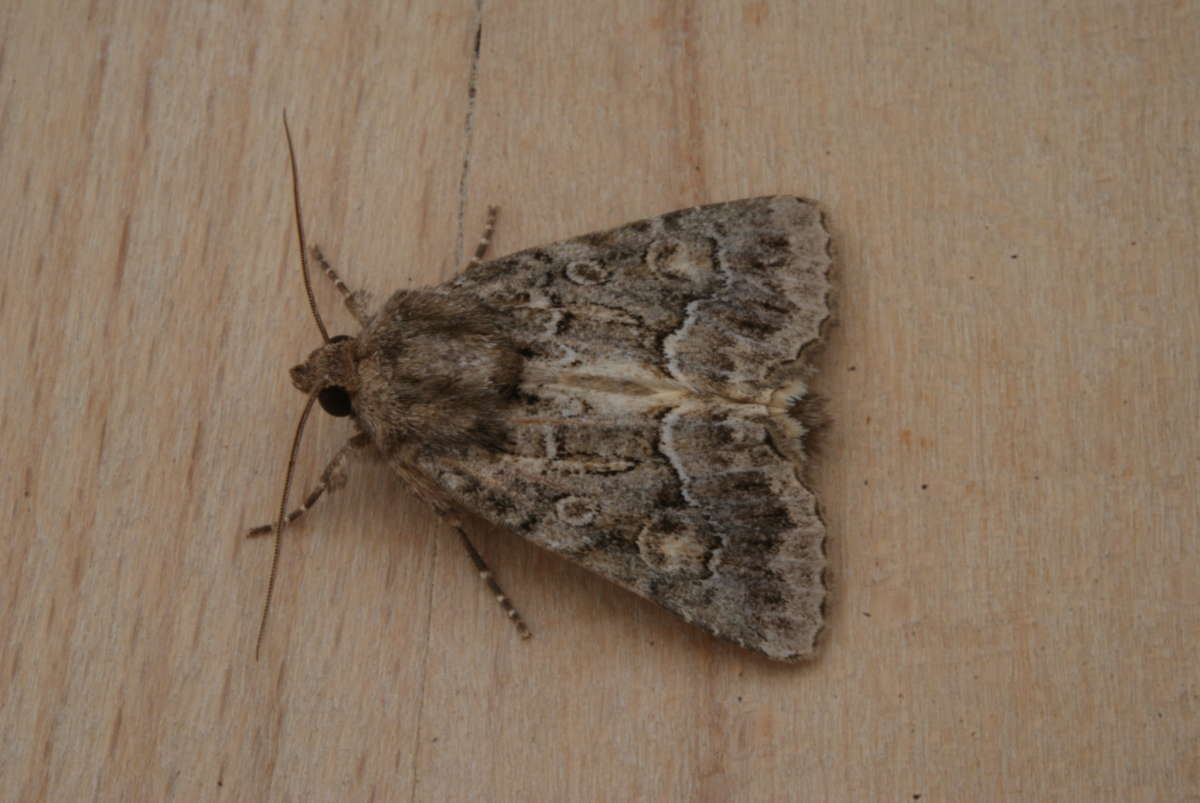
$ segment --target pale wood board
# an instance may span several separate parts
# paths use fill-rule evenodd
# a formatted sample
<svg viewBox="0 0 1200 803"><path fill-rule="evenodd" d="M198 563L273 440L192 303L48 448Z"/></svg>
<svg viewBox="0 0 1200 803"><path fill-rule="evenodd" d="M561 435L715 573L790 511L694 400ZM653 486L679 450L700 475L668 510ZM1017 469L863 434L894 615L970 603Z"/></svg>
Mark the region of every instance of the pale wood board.
<svg viewBox="0 0 1200 803"><path fill-rule="evenodd" d="M827 3L683 2L140 3L7 3L0 13L0 137L3 507L10 521L0 542L0 800L1200 800L1200 756L1200 5L1194 2ZM252 652L271 548L238 535L273 514L301 399L285 371L318 344L299 280L281 117L286 106L296 131L308 229L352 283L380 294L452 276L478 233L487 203L503 205L496 254L691 205L771 192L821 200L837 243L838 314L819 382L834 419L816 477L829 525L833 591L821 657L802 668L774 664L705 636L664 612L504 533L480 531L476 539L536 632L519 642L444 526L380 467L365 464L285 540L277 599L260 661ZM347 433L345 423L318 416L300 453L299 485L307 486ZM316 293L336 331L351 323L324 282Z"/></svg>

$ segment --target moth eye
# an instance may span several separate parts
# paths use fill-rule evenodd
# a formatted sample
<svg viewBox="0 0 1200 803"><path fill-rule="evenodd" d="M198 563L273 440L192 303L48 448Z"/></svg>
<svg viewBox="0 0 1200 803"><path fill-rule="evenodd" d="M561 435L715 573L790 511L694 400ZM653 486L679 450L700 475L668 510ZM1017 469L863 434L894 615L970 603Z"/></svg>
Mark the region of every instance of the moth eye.
<svg viewBox="0 0 1200 803"><path fill-rule="evenodd" d="M318 391L318 401L325 412L335 417L345 417L351 415L353 411L348 393L344 388L337 386L330 386Z"/></svg>
<svg viewBox="0 0 1200 803"><path fill-rule="evenodd" d="M336 335L330 338L329 343L335 343L343 341L352 339L350 335L341 334L340 335Z"/></svg>

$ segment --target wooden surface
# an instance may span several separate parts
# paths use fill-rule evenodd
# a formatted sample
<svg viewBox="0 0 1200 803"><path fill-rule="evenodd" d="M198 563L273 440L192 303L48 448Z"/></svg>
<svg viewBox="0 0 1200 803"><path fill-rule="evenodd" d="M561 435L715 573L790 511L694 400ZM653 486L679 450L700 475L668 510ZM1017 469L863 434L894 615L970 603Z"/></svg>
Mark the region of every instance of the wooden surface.
<svg viewBox="0 0 1200 803"><path fill-rule="evenodd" d="M1200 800L1200 241L1200 5L1194 2L936 3L770 3L430 1L383 4L138 3L51 4L27 0L0 9L3 390L0 693L0 798L7 800ZM505 624L450 533L380 467L364 464L285 541L277 600L259 662L252 651L271 550L238 534L273 514L301 399L285 371L318 344L299 279L280 111L286 106L296 131L309 232L351 281L379 294L452 276L491 202L503 205L496 254L690 205L779 191L820 199L829 215L838 253L839 313L819 383L835 420L817 479L829 525L833 591L821 657L806 667L777 666L685 626L671 616L502 532L480 532L476 540L536 631L525 643ZM301 451L298 485L307 486L346 434L346 423L318 416ZM351 325L327 284L317 294L335 331Z"/></svg>

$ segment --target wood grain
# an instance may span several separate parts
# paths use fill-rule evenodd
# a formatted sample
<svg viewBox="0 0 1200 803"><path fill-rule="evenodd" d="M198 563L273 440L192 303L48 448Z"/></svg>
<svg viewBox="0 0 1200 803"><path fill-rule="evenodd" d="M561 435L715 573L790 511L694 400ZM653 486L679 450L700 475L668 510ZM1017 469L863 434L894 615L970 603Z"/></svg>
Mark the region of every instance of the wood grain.
<svg viewBox="0 0 1200 803"><path fill-rule="evenodd" d="M0 798L7 800L783 800L1200 800L1200 269L1200 7L1195 2L937 3L839 3L520 2L300 3L13 3L0 10L1 325L4 341L1 502L11 522L0 544ZM318 343L299 284L280 111L287 106L297 137L309 232L351 281L381 294L451 276L476 236L488 202L502 204L497 254L698 203L786 192L822 200L838 243L839 316L820 381L834 415L819 480L829 527L834 590L827 641L813 665L780 667L707 637L642 601L503 533L479 532L478 543L536 632L531 642L517 640L447 531L379 467L365 464L286 539L274 613L259 662L252 651L271 550L238 534L273 513L300 399L285 371ZM344 422L318 418L303 448L298 482L310 483L345 435ZM329 286L317 293L336 329L351 323Z"/></svg>

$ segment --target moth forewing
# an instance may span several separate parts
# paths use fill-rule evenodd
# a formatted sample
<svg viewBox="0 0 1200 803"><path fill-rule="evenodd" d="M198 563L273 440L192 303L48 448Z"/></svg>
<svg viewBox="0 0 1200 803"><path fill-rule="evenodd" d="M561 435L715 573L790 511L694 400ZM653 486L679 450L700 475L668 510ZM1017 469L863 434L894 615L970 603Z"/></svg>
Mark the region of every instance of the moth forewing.
<svg viewBox="0 0 1200 803"><path fill-rule="evenodd" d="M417 448L405 458L459 504L648 598L712 632L777 659L794 660L812 655L823 620L824 525L803 471L808 461L807 434L822 421L809 384L814 348L829 317L829 238L816 205L793 197L778 196L696 207L525 251L470 268L434 292L450 298L470 298L497 312L496 323L523 359L517 391L498 411L504 446L445 451Z"/></svg>

